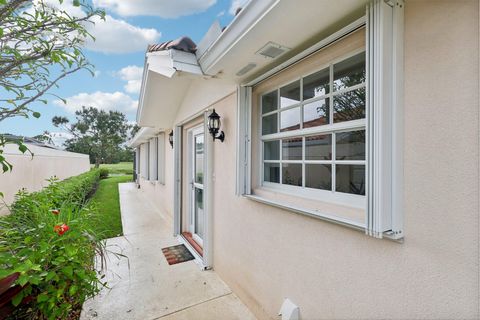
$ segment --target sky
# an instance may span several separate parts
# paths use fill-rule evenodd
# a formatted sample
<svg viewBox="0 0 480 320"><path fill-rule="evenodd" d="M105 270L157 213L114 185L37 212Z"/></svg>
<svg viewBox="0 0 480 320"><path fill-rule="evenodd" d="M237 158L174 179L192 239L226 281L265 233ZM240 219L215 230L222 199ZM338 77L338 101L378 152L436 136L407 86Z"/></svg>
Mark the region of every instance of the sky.
<svg viewBox="0 0 480 320"><path fill-rule="evenodd" d="M0 133L8 133L30 137L48 131L55 134L60 139L63 135L60 130L52 125L51 120L53 116L65 116L71 120L75 119L74 114L82 105L92 106L106 110L117 110L126 114L129 121L134 121L138 102L145 52L148 44L158 43L186 36L198 44L214 21L218 19L222 27L228 25L233 18L236 8L244 5L248 0L91 0L94 6L106 10L106 21L97 21L90 31L97 40L93 42L87 42L83 51L87 58L95 67L95 76L84 70L79 71L62 80L59 88L51 92L67 100L66 104L52 96L46 96L48 104L38 102L31 105L32 109L41 113L41 117L28 119L17 117L0 122ZM72 6L71 0L65 0L64 9L74 11L79 9ZM49 2L56 0L43 0Z"/></svg>

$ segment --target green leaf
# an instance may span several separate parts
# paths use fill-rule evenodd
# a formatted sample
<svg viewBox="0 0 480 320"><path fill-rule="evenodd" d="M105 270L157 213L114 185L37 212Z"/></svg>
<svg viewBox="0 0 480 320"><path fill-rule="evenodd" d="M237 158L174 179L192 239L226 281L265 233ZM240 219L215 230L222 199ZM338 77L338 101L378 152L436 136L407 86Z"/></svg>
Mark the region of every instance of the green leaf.
<svg viewBox="0 0 480 320"><path fill-rule="evenodd" d="M12 303L15 307L19 305L23 299L24 295L23 291L21 291L12 299Z"/></svg>
<svg viewBox="0 0 480 320"><path fill-rule="evenodd" d="M4 195L1 191L0 194L0 198L4 198Z"/></svg>
<svg viewBox="0 0 480 320"><path fill-rule="evenodd" d="M73 267L71 266L67 266L63 268L62 267L61 271L70 278L73 278Z"/></svg>
<svg viewBox="0 0 480 320"><path fill-rule="evenodd" d="M19 144L19 150L23 153L24 153L29 149L23 144Z"/></svg>
<svg viewBox="0 0 480 320"><path fill-rule="evenodd" d="M53 271L52 271L48 272L48 273L46 277L46 280L49 281L53 279L56 275L57 274Z"/></svg>
<svg viewBox="0 0 480 320"><path fill-rule="evenodd" d="M38 112L34 112L32 113L33 117L38 118L42 115Z"/></svg>
<svg viewBox="0 0 480 320"><path fill-rule="evenodd" d="M0 37L3 36L3 30L4 29L0 28Z"/></svg>
<svg viewBox="0 0 480 320"><path fill-rule="evenodd" d="M49 298L48 297L46 294L43 293L37 296L37 302L40 302L38 303L48 301Z"/></svg>
<svg viewBox="0 0 480 320"><path fill-rule="evenodd" d="M24 286L29 280L29 276L25 274L21 274L23 275L20 275L17 281L17 282L19 285Z"/></svg>
<svg viewBox="0 0 480 320"><path fill-rule="evenodd" d="M80 6L80 1L78 0L73 0L73 5L76 7Z"/></svg>
<svg viewBox="0 0 480 320"><path fill-rule="evenodd" d="M69 289L69 293L72 297L78 290L78 287L74 285L70 287Z"/></svg>

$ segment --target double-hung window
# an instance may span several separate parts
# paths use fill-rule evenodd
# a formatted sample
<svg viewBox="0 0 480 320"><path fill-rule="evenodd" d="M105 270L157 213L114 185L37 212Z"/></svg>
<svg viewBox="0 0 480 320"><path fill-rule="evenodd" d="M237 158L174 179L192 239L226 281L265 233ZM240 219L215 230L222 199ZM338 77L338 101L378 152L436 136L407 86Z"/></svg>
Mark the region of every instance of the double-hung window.
<svg viewBox="0 0 480 320"><path fill-rule="evenodd" d="M377 0L373 0L366 6L366 16L353 22L291 59L239 87L237 166L237 193L260 202L362 230L373 237L403 238L403 167L402 163L403 109L403 4Z"/></svg>
<svg viewBox="0 0 480 320"><path fill-rule="evenodd" d="M260 106L261 114L261 124L263 186L296 186L300 192L306 191L312 195L317 189L319 197L327 194L330 198L338 194L365 196L365 73L365 50L333 61L316 72L304 75L299 79L278 88L261 96Z"/></svg>

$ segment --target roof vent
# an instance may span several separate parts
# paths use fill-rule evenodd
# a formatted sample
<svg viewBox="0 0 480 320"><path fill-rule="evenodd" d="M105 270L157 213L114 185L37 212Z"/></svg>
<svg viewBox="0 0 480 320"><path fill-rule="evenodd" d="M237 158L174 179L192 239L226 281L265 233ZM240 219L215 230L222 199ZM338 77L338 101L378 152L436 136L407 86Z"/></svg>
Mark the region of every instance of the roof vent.
<svg viewBox="0 0 480 320"><path fill-rule="evenodd" d="M289 50L291 50L288 48L272 42L269 42L259 50L255 53L272 59L273 59L278 57Z"/></svg>
<svg viewBox="0 0 480 320"><path fill-rule="evenodd" d="M237 76L241 76L247 73L252 70L252 69L256 67L256 64L254 63L249 63L241 69L236 73Z"/></svg>

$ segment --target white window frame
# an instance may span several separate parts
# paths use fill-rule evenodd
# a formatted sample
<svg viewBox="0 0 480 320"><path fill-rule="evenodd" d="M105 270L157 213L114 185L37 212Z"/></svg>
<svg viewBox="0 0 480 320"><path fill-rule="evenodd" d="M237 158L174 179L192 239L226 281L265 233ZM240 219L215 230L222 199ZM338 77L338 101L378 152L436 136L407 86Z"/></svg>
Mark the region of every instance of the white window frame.
<svg viewBox="0 0 480 320"><path fill-rule="evenodd" d="M315 45L250 82L242 84L238 89L237 170L237 195L288 210L363 231L370 236L378 238L385 238L402 241L404 236L403 227L403 22L404 0L390 1L372 0L366 8L366 16L343 28ZM365 223L361 224L320 212L295 207L288 204L252 195L251 178L251 119L252 115L251 96L253 86L365 25L367 37L366 46L367 93L366 98L366 117L365 126L367 134L366 171L366 198ZM263 171L258 178L263 180ZM263 153L259 154L263 160Z"/></svg>
<svg viewBox="0 0 480 320"><path fill-rule="evenodd" d="M158 150L157 152L158 145L158 141L157 136L153 138L149 139L148 143L149 165L149 179L147 179L151 182L154 182L158 180Z"/></svg>
<svg viewBox="0 0 480 320"><path fill-rule="evenodd" d="M361 195L345 193L335 191L335 174L332 174L332 190L324 190L305 187L305 166L302 165L302 186L287 185L282 183L282 167L283 163L296 163L300 164L319 163L331 164L334 172L336 164L343 165L361 165L366 167L366 160L336 160L316 161L304 160L305 144L305 138L309 136L324 134L330 134L332 138L332 155L335 155L336 133L357 131L366 129L366 118L334 123L333 120L334 115L333 100L332 98L339 95L367 87L365 82L340 90L333 90L333 66L338 63L366 51L364 47L347 53L334 59L327 64L323 65L311 72L301 75L301 76L283 83L270 90L258 96L257 120L259 118L258 135L260 139L259 148L259 172L257 184L263 187L277 191L283 191L290 194L294 193L298 195L309 199L326 201L342 205L346 205L358 208L365 208L366 203L366 199L365 195ZM330 99L329 112L329 119L331 119L331 123L314 127L303 128L303 117L304 115L302 106L313 102ZM329 93L324 95L305 100L303 100L303 79L327 68L329 69ZM282 160L282 139L295 138L298 137L302 138L302 160ZM300 101L287 107L280 108L280 88L298 81L300 81ZM281 116L281 112L300 107L300 129L289 131L280 132ZM280 140L280 160L264 160L264 154L263 141ZM264 163L279 163L280 167L280 183L275 183L264 181ZM276 90L277 96L278 108L275 110L262 115L262 96ZM273 114L277 114L277 124L278 132L266 135L262 135L262 118Z"/></svg>
<svg viewBox="0 0 480 320"><path fill-rule="evenodd" d="M157 182L163 185L165 184L165 168L166 164L165 159L165 134L166 133L162 132L157 136L156 148L157 160L156 158L157 170Z"/></svg>

